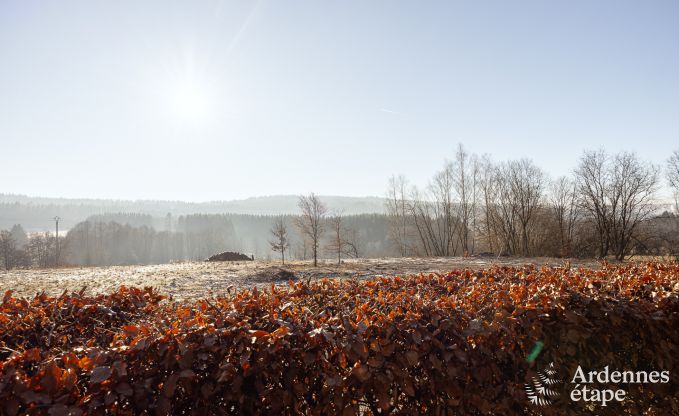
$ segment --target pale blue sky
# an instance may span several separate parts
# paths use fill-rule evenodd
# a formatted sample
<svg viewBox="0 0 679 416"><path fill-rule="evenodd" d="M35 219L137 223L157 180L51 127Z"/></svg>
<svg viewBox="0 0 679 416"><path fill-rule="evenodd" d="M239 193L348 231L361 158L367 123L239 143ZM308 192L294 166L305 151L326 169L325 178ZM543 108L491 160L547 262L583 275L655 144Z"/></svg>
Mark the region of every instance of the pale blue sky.
<svg viewBox="0 0 679 416"><path fill-rule="evenodd" d="M530 157L554 176L570 172L584 148L633 151L657 163L663 163L672 148L679 148L679 1L355 1L47 1L3 0L0 4L0 192L48 196L148 199L215 200L274 194L316 193L354 196L383 195L388 176L400 172L422 186L461 141L471 152L492 154L495 159Z"/></svg>

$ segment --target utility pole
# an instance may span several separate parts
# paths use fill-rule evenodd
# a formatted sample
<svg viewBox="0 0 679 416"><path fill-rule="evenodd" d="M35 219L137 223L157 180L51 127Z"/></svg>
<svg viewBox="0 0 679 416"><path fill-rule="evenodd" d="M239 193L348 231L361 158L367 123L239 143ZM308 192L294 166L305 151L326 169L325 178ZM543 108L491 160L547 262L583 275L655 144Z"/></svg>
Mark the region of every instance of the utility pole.
<svg viewBox="0 0 679 416"><path fill-rule="evenodd" d="M56 227L56 246L55 263L58 268L59 262L60 251L59 240L59 222L61 218L58 216L56 216L52 219L54 219Z"/></svg>

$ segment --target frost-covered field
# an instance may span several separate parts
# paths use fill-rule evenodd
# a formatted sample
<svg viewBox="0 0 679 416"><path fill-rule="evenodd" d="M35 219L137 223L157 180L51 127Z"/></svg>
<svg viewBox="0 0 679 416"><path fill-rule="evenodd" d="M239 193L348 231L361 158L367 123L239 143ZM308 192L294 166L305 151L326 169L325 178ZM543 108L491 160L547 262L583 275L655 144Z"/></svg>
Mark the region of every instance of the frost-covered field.
<svg viewBox="0 0 679 416"><path fill-rule="evenodd" d="M0 291L12 290L18 296L30 296L42 291L52 294L59 294L64 291L78 291L84 287L87 293L109 293L121 285L132 286L153 286L163 293L172 295L175 299L188 299L220 294L232 289L254 286L268 286L272 283L286 284L289 278L283 273L279 262L254 261L250 262L223 262L219 263L195 262L155 265L67 268L40 270L12 270L8 272L0 272ZM401 275L434 272L446 272L456 268L482 268L493 264L508 265L529 264L559 266L564 264L563 259L539 258L456 258L427 258L349 259L341 265L325 260L315 268L308 262L295 262L285 265L285 270L294 273L295 277L303 279L330 278L362 278L385 275ZM598 267L596 260L571 264L575 266Z"/></svg>

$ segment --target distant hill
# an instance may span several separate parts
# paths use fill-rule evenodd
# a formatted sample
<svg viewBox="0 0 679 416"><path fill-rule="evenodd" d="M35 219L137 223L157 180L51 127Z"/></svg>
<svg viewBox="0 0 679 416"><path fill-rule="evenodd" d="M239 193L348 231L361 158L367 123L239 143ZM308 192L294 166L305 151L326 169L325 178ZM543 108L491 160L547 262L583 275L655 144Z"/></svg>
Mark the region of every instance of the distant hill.
<svg viewBox="0 0 679 416"><path fill-rule="evenodd" d="M6 229L17 223L22 225L29 231L42 231L49 230L53 227L52 217L59 215L62 219L61 225L67 229L91 216L114 213L134 213L150 215L154 217L165 217L168 213L174 216L199 213L212 214L230 213L235 214L268 215L295 214L299 211L297 206L298 195L261 196L240 200L202 202L198 203L178 201L85 199L33 197L22 195L0 194L0 229ZM377 213L384 213L384 199L377 197L320 196L321 200L327 205L328 209L342 211L346 215Z"/></svg>

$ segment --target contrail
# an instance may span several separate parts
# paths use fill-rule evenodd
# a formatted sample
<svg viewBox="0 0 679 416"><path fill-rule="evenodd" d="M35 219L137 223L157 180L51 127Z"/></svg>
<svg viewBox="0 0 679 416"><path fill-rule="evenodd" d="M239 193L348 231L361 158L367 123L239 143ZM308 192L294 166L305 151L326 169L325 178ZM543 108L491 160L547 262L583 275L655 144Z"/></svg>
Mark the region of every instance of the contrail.
<svg viewBox="0 0 679 416"><path fill-rule="evenodd" d="M233 50L237 45L239 43L240 39L247 29L251 21L259 8L259 7L263 0L259 0L255 5L247 17L234 37L229 44L226 50L226 56L229 56Z"/></svg>

